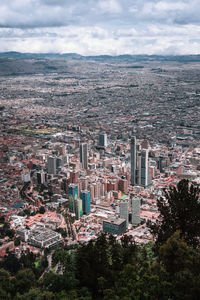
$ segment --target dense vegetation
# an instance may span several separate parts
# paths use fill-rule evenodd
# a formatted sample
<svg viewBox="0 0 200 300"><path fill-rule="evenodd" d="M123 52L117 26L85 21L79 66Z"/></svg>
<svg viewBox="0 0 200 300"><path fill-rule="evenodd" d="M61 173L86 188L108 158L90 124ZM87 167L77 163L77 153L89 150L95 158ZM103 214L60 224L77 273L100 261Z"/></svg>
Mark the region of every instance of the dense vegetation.
<svg viewBox="0 0 200 300"><path fill-rule="evenodd" d="M131 237L125 236L118 242L115 237L102 234L96 240L80 246L75 250L55 249L52 255L51 271L43 273L47 265L47 251L37 267L36 258L30 252L18 259L10 253L1 264L0 279L0 299L33 300L54 300L58 299L65 300L89 300L93 299L116 300L163 299L170 300L179 299L192 300L199 299L200 293L200 270L199 233L199 220L194 215L198 214L200 205L198 201L199 189L184 180L179 183L177 187L165 193L165 198L159 201L159 205L162 221L151 225L153 234L155 234L156 242L140 246L136 245ZM167 219L171 222L171 216L177 220L167 229ZM184 217L186 225L182 227L179 217ZM187 212L185 216L180 210L184 210L183 206ZM182 205L178 204L182 198Z"/></svg>

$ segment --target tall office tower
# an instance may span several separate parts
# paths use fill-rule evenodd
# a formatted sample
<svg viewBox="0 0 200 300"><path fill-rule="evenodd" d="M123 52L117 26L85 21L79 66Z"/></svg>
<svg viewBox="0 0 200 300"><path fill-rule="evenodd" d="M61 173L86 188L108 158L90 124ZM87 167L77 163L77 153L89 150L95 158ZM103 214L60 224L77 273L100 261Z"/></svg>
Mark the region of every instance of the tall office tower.
<svg viewBox="0 0 200 300"><path fill-rule="evenodd" d="M88 168L88 147L87 143L82 143L80 146L80 162L82 163L82 167L87 170Z"/></svg>
<svg viewBox="0 0 200 300"><path fill-rule="evenodd" d="M136 183L135 181L136 185L142 186L141 185L141 152L137 152L137 165L135 173L136 175L135 174L136 178Z"/></svg>
<svg viewBox="0 0 200 300"><path fill-rule="evenodd" d="M120 204L120 217L121 219L125 219L126 221L126 228L128 228L129 221L128 208L128 201L121 201Z"/></svg>
<svg viewBox="0 0 200 300"><path fill-rule="evenodd" d="M56 157L49 156L48 159L47 165L48 173L49 174L55 175L56 173Z"/></svg>
<svg viewBox="0 0 200 300"><path fill-rule="evenodd" d="M58 172L58 169L64 165L63 160L63 158L61 157L56 157L56 169Z"/></svg>
<svg viewBox="0 0 200 300"><path fill-rule="evenodd" d="M94 185L92 184L91 183L89 187L90 193L90 200L93 204L94 200Z"/></svg>
<svg viewBox="0 0 200 300"><path fill-rule="evenodd" d="M136 138L135 136L131 138L131 150L130 148L131 152L131 185L135 185L136 183Z"/></svg>
<svg viewBox="0 0 200 300"><path fill-rule="evenodd" d="M132 207L132 224L136 225L140 224L140 208L141 202L139 198L133 198L131 199Z"/></svg>
<svg viewBox="0 0 200 300"><path fill-rule="evenodd" d="M69 204L70 213L71 212L75 212L76 202L76 201L78 197L78 186L74 184L70 184L68 188Z"/></svg>
<svg viewBox="0 0 200 300"><path fill-rule="evenodd" d="M44 184L45 182L45 174L42 170L41 172L37 172L37 180L38 184Z"/></svg>
<svg viewBox="0 0 200 300"><path fill-rule="evenodd" d="M141 153L141 184L143 187L147 187L149 184L148 175L149 175L148 158L148 152L147 150L143 150Z"/></svg>
<svg viewBox="0 0 200 300"><path fill-rule="evenodd" d="M85 191L81 191L81 197L82 201L83 213L85 214L89 214L90 212L90 192L86 190Z"/></svg>
<svg viewBox="0 0 200 300"><path fill-rule="evenodd" d="M107 147L107 134L102 132L100 133L99 134L99 145L103 147Z"/></svg>
<svg viewBox="0 0 200 300"><path fill-rule="evenodd" d="M79 220L80 218L80 216L81 218L83 214L82 205L82 200L81 199L77 199L75 202L75 209L76 219Z"/></svg>
<svg viewBox="0 0 200 300"><path fill-rule="evenodd" d="M100 182L95 182L94 184L93 182L94 190L94 197L95 199L99 199L100 197L100 184L101 186Z"/></svg>

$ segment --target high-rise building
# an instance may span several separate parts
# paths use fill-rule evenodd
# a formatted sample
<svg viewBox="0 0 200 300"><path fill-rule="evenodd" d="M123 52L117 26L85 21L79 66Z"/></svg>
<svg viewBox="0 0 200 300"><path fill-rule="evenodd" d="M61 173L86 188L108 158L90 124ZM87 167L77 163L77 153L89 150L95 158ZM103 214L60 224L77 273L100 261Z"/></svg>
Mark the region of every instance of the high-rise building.
<svg viewBox="0 0 200 300"><path fill-rule="evenodd" d="M133 198L131 199L132 209L132 224L136 225L140 224L140 208L141 202L139 198Z"/></svg>
<svg viewBox="0 0 200 300"><path fill-rule="evenodd" d="M102 132L100 133L99 134L99 146L106 147L107 147L107 134Z"/></svg>
<svg viewBox="0 0 200 300"><path fill-rule="evenodd" d="M126 221L126 228L128 228L129 221L128 208L128 201L122 200L120 203L120 217L121 219L125 219Z"/></svg>
<svg viewBox="0 0 200 300"><path fill-rule="evenodd" d="M149 166L148 155L148 150L143 150L141 153L141 186L147 187L147 186L151 185L152 181L151 183L151 174Z"/></svg>
<svg viewBox="0 0 200 300"><path fill-rule="evenodd" d="M82 167L87 170L88 168L88 147L87 143L82 143L80 146L80 162L82 163Z"/></svg>
<svg viewBox="0 0 200 300"><path fill-rule="evenodd" d="M89 214L90 212L90 192L86 190L85 191L81 191L81 197L82 201L83 213L85 214Z"/></svg>
<svg viewBox="0 0 200 300"><path fill-rule="evenodd" d="M69 204L69 206L70 212L74 212L75 214L76 201L78 198L78 186L74 184L70 184L68 188Z"/></svg>
<svg viewBox="0 0 200 300"><path fill-rule="evenodd" d="M76 219L79 220L80 218L80 216L81 218L83 214L82 205L82 200L81 199L77 199L75 202L75 207Z"/></svg>
<svg viewBox="0 0 200 300"><path fill-rule="evenodd" d="M130 148L131 152L131 185L135 185L136 183L136 138L135 136L131 138L131 150Z"/></svg>
<svg viewBox="0 0 200 300"><path fill-rule="evenodd" d="M132 136L131 141L131 185L137 185L145 187L145 188L151 185L151 174L149 166L149 157L148 150L145 149L141 150L141 148L138 144L136 147L136 138Z"/></svg>
<svg viewBox="0 0 200 300"><path fill-rule="evenodd" d="M56 157L50 156L49 155L47 164L48 174L50 174L55 175L56 173Z"/></svg>
<svg viewBox="0 0 200 300"><path fill-rule="evenodd" d="M91 183L89 187L90 193L90 200L93 204L94 198L94 185L92 184Z"/></svg>
<svg viewBox="0 0 200 300"><path fill-rule="evenodd" d="M37 183L40 184L44 184L45 182L45 174L42 170L41 172L37 172Z"/></svg>
<svg viewBox="0 0 200 300"><path fill-rule="evenodd" d="M56 169L58 172L58 169L64 165L63 158L61 157L56 157Z"/></svg>

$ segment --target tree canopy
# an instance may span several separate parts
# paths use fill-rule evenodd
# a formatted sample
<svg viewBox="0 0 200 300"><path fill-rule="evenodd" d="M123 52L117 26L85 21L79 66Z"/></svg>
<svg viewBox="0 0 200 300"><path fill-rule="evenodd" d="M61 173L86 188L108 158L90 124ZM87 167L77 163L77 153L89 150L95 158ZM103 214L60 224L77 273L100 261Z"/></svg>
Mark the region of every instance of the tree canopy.
<svg viewBox="0 0 200 300"><path fill-rule="evenodd" d="M150 223L148 224L155 238L158 247L162 245L175 231L180 231L180 236L183 237L187 244L196 247L200 245L200 209L199 194L200 192L199 187L191 183L187 180L181 180L176 187L170 187L169 190L164 190L164 196L157 200L158 209L160 213L160 218L154 223Z"/></svg>

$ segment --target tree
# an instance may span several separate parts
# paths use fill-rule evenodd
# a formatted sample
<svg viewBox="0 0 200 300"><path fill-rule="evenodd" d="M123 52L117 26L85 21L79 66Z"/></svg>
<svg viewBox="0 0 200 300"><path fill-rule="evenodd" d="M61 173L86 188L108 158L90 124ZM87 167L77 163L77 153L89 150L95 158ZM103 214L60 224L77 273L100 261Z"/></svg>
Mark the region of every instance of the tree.
<svg viewBox="0 0 200 300"><path fill-rule="evenodd" d="M7 300L11 298L11 294L13 289L13 286L12 281L11 281L9 272L5 271L4 269L0 269L0 299L5 300L3 299Z"/></svg>
<svg viewBox="0 0 200 300"><path fill-rule="evenodd" d="M20 294L24 294L24 293L28 292L31 287L35 287L34 286L36 282L35 276L31 269L23 269L18 272L16 276L16 289Z"/></svg>
<svg viewBox="0 0 200 300"><path fill-rule="evenodd" d="M21 265L19 261L15 255L11 253L9 253L4 259L3 263L3 267L6 271L7 270L13 275L17 273L21 267Z"/></svg>
<svg viewBox="0 0 200 300"><path fill-rule="evenodd" d="M190 248L189 247L185 242L184 240L180 238L180 232L175 232L167 241L165 244L160 247L159 252L159 257L160 259L163 263L165 267L168 272L173 274L187 267L188 269L190 266L192 261Z"/></svg>
<svg viewBox="0 0 200 300"><path fill-rule="evenodd" d="M44 214L45 213L45 209L44 206L41 206L39 210L40 215L41 214Z"/></svg>
<svg viewBox="0 0 200 300"><path fill-rule="evenodd" d="M168 282L170 280L171 288L168 292L168 296L173 299L199 299L200 291L200 278L199 274L200 264L200 257L199 249L195 249L188 246L184 240L180 236L180 232L175 232L167 241L165 244L160 247L159 252L159 256L158 258L159 262L164 268L168 274ZM160 277L160 271L159 274Z"/></svg>
<svg viewBox="0 0 200 300"><path fill-rule="evenodd" d="M19 237L15 237L14 240L14 244L15 246L19 246L20 244L20 238Z"/></svg>
<svg viewBox="0 0 200 300"><path fill-rule="evenodd" d="M169 191L164 190L164 196L159 199L157 203L160 214L160 218L155 223L149 222L148 225L151 229L152 234L156 239L156 244L157 248L166 242L169 237L176 231L180 231L180 236L184 238L185 242L189 245L196 247L200 244L200 208L199 195L200 189L196 186L194 184L190 184L188 180L181 180L176 187L170 187Z"/></svg>

